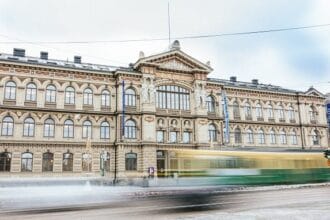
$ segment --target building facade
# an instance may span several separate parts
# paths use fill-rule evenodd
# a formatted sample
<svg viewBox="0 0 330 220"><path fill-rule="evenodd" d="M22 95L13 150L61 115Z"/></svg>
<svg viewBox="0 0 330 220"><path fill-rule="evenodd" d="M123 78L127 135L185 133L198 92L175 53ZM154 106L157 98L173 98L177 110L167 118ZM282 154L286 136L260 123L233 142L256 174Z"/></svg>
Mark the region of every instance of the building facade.
<svg viewBox="0 0 330 220"><path fill-rule="evenodd" d="M208 63L202 63L182 51L176 41L168 51L147 57L141 52L137 62L126 67L116 67L83 63L80 57L75 57L74 62L50 60L47 53L42 52L39 58L25 56L25 50L16 49L13 54L0 54L0 175L52 175L70 176L75 175L98 175L103 164L107 176L111 178L124 178L147 175L148 169L161 169L165 162L163 152L167 149L209 149L220 150L226 147L288 147L300 149L323 148L328 147L327 126L325 107L325 97L316 90L312 88L305 92L291 90L271 85L262 84L255 80L250 83L237 81L236 77L226 80L207 78L212 69Z"/></svg>

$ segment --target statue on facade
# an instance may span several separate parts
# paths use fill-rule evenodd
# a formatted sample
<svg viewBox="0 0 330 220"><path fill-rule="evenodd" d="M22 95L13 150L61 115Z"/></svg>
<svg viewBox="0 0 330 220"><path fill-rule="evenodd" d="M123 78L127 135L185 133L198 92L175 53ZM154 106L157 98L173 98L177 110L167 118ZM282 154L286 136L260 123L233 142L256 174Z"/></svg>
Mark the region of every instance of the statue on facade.
<svg viewBox="0 0 330 220"><path fill-rule="evenodd" d="M142 85L142 89L141 93L142 97L142 102L145 103L154 103L155 94L156 90L154 85L151 83L151 79L150 78L146 78L148 79L145 79Z"/></svg>
<svg viewBox="0 0 330 220"><path fill-rule="evenodd" d="M205 107L205 103L206 95L204 88L202 84L198 84L196 89L195 90L195 99L196 107L199 108L203 108Z"/></svg>

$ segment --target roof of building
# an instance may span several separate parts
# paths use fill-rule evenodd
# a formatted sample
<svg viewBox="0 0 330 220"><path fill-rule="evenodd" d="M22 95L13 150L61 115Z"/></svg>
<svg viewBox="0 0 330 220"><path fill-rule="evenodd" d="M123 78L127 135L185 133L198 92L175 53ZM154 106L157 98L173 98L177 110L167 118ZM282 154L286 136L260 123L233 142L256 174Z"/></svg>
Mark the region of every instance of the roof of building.
<svg viewBox="0 0 330 220"><path fill-rule="evenodd" d="M303 92L296 90L288 89L278 86L270 84L254 83L250 82L234 81L222 79L212 78L208 78L209 81L212 82L223 84L225 86L235 87L242 88L257 90L264 90L276 92L292 93Z"/></svg>
<svg viewBox="0 0 330 220"><path fill-rule="evenodd" d="M38 57L25 56L25 50L21 49L17 49L23 51L24 55L22 56L16 56L12 54L0 53L0 61L4 61L18 63L24 63L34 65L38 65L50 67L65 68L76 70L93 71L109 74L115 73L117 71L121 71L134 72L138 73L134 68L134 64L130 65L127 67L107 65L76 62L65 60L48 59L48 52L47 55L47 59L43 59ZM235 80L231 80L212 78L208 78L208 81L221 84L225 86L247 89L259 90L277 92L296 94L297 93L311 95L315 95L319 96L324 97L324 95L313 88L305 92L300 91L296 90L288 89L270 84L263 84L258 82L258 80L254 80L254 82L247 82L237 81L235 76ZM182 52L179 47L175 49L172 49L164 53L181 52L183 56L188 56L188 55ZM190 56L189 55L189 59L194 59L194 63L195 62L206 67L211 71L213 69L207 65L201 63ZM160 54L151 56L142 59L148 59L153 57L162 55L163 53ZM138 63L141 59L136 62Z"/></svg>
<svg viewBox="0 0 330 220"><path fill-rule="evenodd" d="M12 62L17 62L31 64L35 65L39 65L55 67L60 67L74 69L92 71L104 72L106 73L113 72L119 69L130 69L127 67L123 67L107 65L96 64L86 63L77 63L70 61L51 59L42 59L37 57L21 56L15 56L11 54L0 53L0 60L2 60Z"/></svg>

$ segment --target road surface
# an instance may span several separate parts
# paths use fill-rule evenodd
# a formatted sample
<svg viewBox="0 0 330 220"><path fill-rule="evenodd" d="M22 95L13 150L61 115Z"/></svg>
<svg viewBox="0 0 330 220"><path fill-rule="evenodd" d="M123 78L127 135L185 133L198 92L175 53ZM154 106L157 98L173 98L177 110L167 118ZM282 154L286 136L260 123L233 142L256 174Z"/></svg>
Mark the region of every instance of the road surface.
<svg viewBox="0 0 330 220"><path fill-rule="evenodd" d="M289 219L313 219L317 220L330 219L330 184L323 185L310 185L299 187L261 187L227 190L223 188L190 188L181 189L171 188L158 188L118 187L105 187L97 188L90 186L74 190L61 188L55 190L51 188L45 190L24 188L0 189L0 219L10 220L15 219L35 220L42 219L50 220L67 219L95 219L99 220L108 219L193 219Z"/></svg>

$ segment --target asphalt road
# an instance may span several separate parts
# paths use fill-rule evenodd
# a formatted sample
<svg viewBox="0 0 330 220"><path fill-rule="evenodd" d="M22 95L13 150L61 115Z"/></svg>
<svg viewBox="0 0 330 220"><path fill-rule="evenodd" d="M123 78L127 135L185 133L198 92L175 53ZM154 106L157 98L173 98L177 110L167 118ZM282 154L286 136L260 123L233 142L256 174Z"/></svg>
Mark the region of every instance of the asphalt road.
<svg viewBox="0 0 330 220"><path fill-rule="evenodd" d="M48 195L46 200L42 200L44 192L33 196L14 195L6 197L4 193L0 191L1 206L0 207L0 219L32 219L45 219L49 220L68 219L95 219L99 220L108 219L221 219L323 219L330 219L330 184L326 185L308 186L295 188L287 187L252 188L233 190L225 190L222 188L208 188L162 189L124 188L112 190L108 194L102 191L98 191L93 189L84 192L80 189L73 193L66 193L66 197L57 195L55 200ZM9 205L5 206L6 201L12 201ZM18 202L20 197L23 203ZM109 200L110 194L114 196ZM97 193L102 193L102 195L97 195Z"/></svg>

